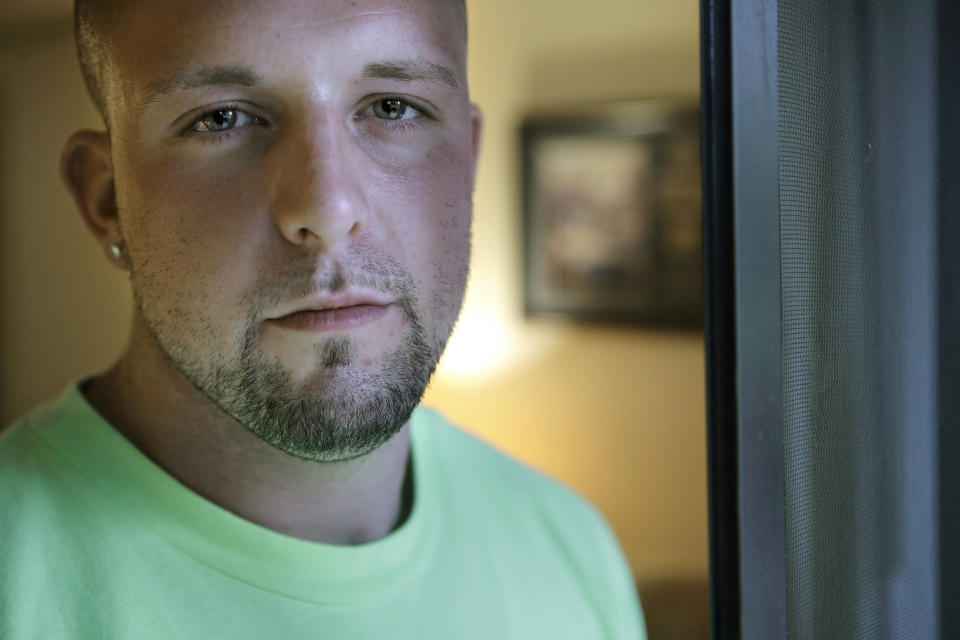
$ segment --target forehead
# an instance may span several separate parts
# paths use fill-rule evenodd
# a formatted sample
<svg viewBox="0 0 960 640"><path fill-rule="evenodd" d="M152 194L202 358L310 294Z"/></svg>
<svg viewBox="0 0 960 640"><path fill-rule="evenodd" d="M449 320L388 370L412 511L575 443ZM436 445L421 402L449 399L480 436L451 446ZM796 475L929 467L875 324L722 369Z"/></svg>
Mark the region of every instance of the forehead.
<svg viewBox="0 0 960 640"><path fill-rule="evenodd" d="M306 66L317 70L361 66L370 59L410 58L451 67L461 78L465 70L466 45L463 19L454 0L250 0L242 2L209 1L200 5L193 0L128 0L113 30L109 67L122 92L134 91L167 74L195 65L238 64L280 73L301 70Z"/></svg>

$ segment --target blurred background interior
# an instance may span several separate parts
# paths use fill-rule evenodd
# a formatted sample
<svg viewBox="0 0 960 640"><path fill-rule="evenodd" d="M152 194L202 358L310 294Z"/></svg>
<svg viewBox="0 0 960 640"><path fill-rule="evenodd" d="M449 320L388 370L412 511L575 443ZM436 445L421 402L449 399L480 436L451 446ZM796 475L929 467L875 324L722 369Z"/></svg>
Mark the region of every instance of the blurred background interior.
<svg viewBox="0 0 960 640"><path fill-rule="evenodd" d="M700 330L636 324L594 324L555 317L529 317L524 314L520 126L528 115L627 99L669 98L696 101L699 95L699 4L691 0L522 0L467 0L470 17L469 72L473 99L485 113L485 135L476 188L472 276L462 317L425 400L466 429L577 489L601 510L616 531L636 575L652 640L708 637L706 461L703 339ZM83 88L73 52L70 0L5 0L0 8L0 226L2 273L0 284L0 423L7 425L32 406L57 393L68 381L107 368L125 343L131 302L124 274L110 267L87 233L57 177L58 150L72 129L101 126Z"/></svg>

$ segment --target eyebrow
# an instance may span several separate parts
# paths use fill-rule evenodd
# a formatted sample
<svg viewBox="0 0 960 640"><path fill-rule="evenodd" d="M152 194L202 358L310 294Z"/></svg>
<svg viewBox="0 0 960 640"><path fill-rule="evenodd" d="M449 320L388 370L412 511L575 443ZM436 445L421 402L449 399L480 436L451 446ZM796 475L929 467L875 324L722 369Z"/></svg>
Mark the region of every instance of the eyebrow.
<svg viewBox="0 0 960 640"><path fill-rule="evenodd" d="M254 86L260 82L260 77L248 68L227 66L210 66L178 72L149 84L142 102L145 105L155 101L167 94L180 90L185 90L208 86Z"/></svg>
<svg viewBox="0 0 960 640"><path fill-rule="evenodd" d="M248 68L237 66L221 66L217 65L181 71L149 83L141 104L145 106L172 92L210 86L255 86L261 82L261 77ZM445 66L420 60L410 60L394 60L366 64L363 70L363 77L368 78L394 79L404 81L431 81L443 84L458 92L461 88L456 74L452 69Z"/></svg>
<svg viewBox="0 0 960 640"><path fill-rule="evenodd" d="M362 75L366 78L374 78L393 79L405 81L418 81L422 80L439 82L456 91L460 91L460 85L457 76L453 70L444 66L420 60L396 60L366 64Z"/></svg>

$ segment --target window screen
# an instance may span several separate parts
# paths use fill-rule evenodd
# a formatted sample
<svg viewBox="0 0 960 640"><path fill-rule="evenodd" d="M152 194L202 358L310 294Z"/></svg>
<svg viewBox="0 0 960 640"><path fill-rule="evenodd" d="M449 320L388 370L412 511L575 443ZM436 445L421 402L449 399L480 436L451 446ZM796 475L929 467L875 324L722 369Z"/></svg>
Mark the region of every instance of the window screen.
<svg viewBox="0 0 960 640"><path fill-rule="evenodd" d="M830 0L779 1L777 19L777 66L782 365L787 635L802 640L846 638L937 638L937 356L937 187L935 3L926 1L838 2Z"/></svg>

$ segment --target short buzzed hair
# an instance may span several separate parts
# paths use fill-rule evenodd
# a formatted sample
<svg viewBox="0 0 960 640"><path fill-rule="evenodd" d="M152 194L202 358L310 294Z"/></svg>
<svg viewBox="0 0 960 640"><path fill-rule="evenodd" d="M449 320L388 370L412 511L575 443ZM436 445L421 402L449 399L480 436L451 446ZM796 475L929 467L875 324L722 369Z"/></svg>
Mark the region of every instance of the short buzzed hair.
<svg viewBox="0 0 960 640"><path fill-rule="evenodd" d="M107 114L105 94L102 80L105 74L104 69L106 62L104 38L111 20L115 13L111 8L111 0L76 0L74 6L74 29L77 52L81 72L89 94L105 123L109 126Z"/></svg>
<svg viewBox="0 0 960 640"><path fill-rule="evenodd" d="M122 4L121 0L74 0L74 28L78 59L82 75L89 94L108 129L110 125L104 83L107 60L106 51L106 37L121 19L117 6ZM461 16L465 40L467 31L467 16L465 0L451 0Z"/></svg>

